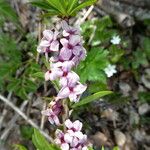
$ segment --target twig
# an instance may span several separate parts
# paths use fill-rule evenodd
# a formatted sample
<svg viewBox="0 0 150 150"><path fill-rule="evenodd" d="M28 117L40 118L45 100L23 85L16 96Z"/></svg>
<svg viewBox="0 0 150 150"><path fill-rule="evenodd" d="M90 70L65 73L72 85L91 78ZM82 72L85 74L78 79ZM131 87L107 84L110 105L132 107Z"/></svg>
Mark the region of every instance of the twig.
<svg viewBox="0 0 150 150"><path fill-rule="evenodd" d="M84 15L85 16L81 19L77 20L76 25L80 25L80 24L84 23L84 22L90 14L94 8L93 4L91 7L90 5L90 7Z"/></svg>
<svg viewBox="0 0 150 150"><path fill-rule="evenodd" d="M41 120L40 128L43 129L45 120L45 115L42 115ZM47 109L46 108L46 102L44 102L43 106L43 110Z"/></svg>
<svg viewBox="0 0 150 150"><path fill-rule="evenodd" d="M41 33L42 29L41 20L38 25L38 43L41 39ZM36 58L36 63L40 62L39 61L39 58L40 56L38 52Z"/></svg>
<svg viewBox="0 0 150 150"><path fill-rule="evenodd" d="M5 107L4 109L1 116L0 117L0 131L2 127L2 123L4 119L8 112L8 111ZM12 91L11 93L10 91L7 97L8 100L10 100L12 95Z"/></svg>
<svg viewBox="0 0 150 150"><path fill-rule="evenodd" d="M93 39L94 38L97 27L95 26L93 26L93 31L89 39L88 44L90 44Z"/></svg>
<svg viewBox="0 0 150 150"><path fill-rule="evenodd" d="M53 138L51 137L42 130L38 127L40 126L38 126L29 118L17 107L7 99L3 96L0 94L0 99L9 106L15 111L23 118L32 126L37 129L38 129L41 134L47 138L50 142L54 143Z"/></svg>
<svg viewBox="0 0 150 150"><path fill-rule="evenodd" d="M8 111L8 110L4 108L4 109L1 115L0 120L0 129L1 131L3 121Z"/></svg>
<svg viewBox="0 0 150 150"><path fill-rule="evenodd" d="M27 96L30 98L28 100L29 102L28 107L26 113L28 117L29 117L31 109L32 103L33 94Z"/></svg>
<svg viewBox="0 0 150 150"><path fill-rule="evenodd" d="M68 99L64 99L62 103L64 109L64 113L62 117L63 124L69 117L69 112L68 103ZM66 131L66 126L64 124L64 131Z"/></svg>
<svg viewBox="0 0 150 150"><path fill-rule="evenodd" d="M8 125L4 131L3 132L0 138L2 140L6 140L8 135L10 131L14 126L16 121L17 121L19 115L16 113L14 117L7 123ZM24 101L21 106L20 109L22 111L23 111L28 102L29 101Z"/></svg>

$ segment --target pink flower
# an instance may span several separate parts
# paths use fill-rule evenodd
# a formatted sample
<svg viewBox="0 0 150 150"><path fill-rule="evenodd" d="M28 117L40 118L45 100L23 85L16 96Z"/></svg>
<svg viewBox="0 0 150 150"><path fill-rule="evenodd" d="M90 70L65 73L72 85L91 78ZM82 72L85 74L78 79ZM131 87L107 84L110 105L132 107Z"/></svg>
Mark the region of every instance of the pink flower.
<svg viewBox="0 0 150 150"><path fill-rule="evenodd" d="M86 90L87 86L83 85L80 83L79 82L75 84L76 83L70 82L69 81L67 86L62 88L59 92L57 96L59 99L63 99L69 97L70 101L73 102L78 102L82 93Z"/></svg>
<svg viewBox="0 0 150 150"><path fill-rule="evenodd" d="M86 146L87 142L87 135L84 134L80 131L67 130L64 136L64 140L68 143L69 143L70 147L72 148L76 148L77 150L81 150L82 148Z"/></svg>
<svg viewBox="0 0 150 150"><path fill-rule="evenodd" d="M80 81L79 80L79 77L75 72L71 71L71 72L66 73L68 72L64 72L63 76L61 77L59 82L61 87L65 87L69 84L73 86L77 83L76 82Z"/></svg>
<svg viewBox="0 0 150 150"><path fill-rule="evenodd" d="M76 122L71 122L70 119L67 119L65 122L65 127L66 125L67 129L75 131L81 131L82 127L82 123L78 120L74 121Z"/></svg>
<svg viewBox="0 0 150 150"><path fill-rule="evenodd" d="M58 78L62 77L61 79L67 78L66 77L71 69L74 65L73 61L66 61L64 62L59 62L52 64L51 65L52 69L46 72L45 75L45 79L46 81L49 80L53 81L51 80L56 80ZM65 80L64 82L66 82Z"/></svg>
<svg viewBox="0 0 150 150"><path fill-rule="evenodd" d="M80 30L77 28L72 27L68 25L66 21L62 21L63 35L65 37L75 35L80 35Z"/></svg>
<svg viewBox="0 0 150 150"><path fill-rule="evenodd" d="M61 130L57 129L55 133L56 137L55 142L56 144L60 145L61 149L64 150L69 150L69 144L65 142L64 138L64 134Z"/></svg>
<svg viewBox="0 0 150 150"><path fill-rule="evenodd" d="M48 119L51 124L61 125L60 124L60 122L58 116L62 110L62 106L58 101L54 101L50 103L50 108L49 108L46 110L42 111L42 114L49 117L48 118Z"/></svg>
<svg viewBox="0 0 150 150"><path fill-rule="evenodd" d="M48 118L48 119L51 124L54 124L59 125L60 124L58 116L51 110L53 109L48 109L43 111L42 110L42 114L49 117Z"/></svg>
<svg viewBox="0 0 150 150"><path fill-rule="evenodd" d="M62 69L58 68L52 68L52 69L46 72L45 75L45 79L46 81L51 80L52 81L57 79L57 78L62 76L63 74L63 73Z"/></svg>
<svg viewBox="0 0 150 150"><path fill-rule="evenodd" d="M61 60L69 60L74 56L79 55L80 51L80 49L82 49L81 43L81 39L79 35L74 35L76 36L73 36L68 40L64 38L60 40L61 43L63 47L62 48L60 51L60 55L59 56Z"/></svg>
<svg viewBox="0 0 150 150"><path fill-rule="evenodd" d="M43 34L44 36L41 41L37 49L38 52L40 53L44 53L48 52L46 53L53 51L51 52L55 51L54 52L59 50L59 43L57 39L57 37L59 33L59 32L56 31L54 32L50 30L47 30L43 31Z"/></svg>
<svg viewBox="0 0 150 150"><path fill-rule="evenodd" d="M62 131L58 130L56 132L56 136L55 143L59 145L61 148L63 150L87 150L89 145L87 141L87 135L84 134L80 131L82 127L82 123L81 122L77 120L75 122L71 122L69 119L65 121L65 125L67 128L67 129L64 134ZM66 149L65 148L66 146Z"/></svg>
<svg viewBox="0 0 150 150"><path fill-rule="evenodd" d="M75 64L74 63L73 61L66 61L62 62L58 61L59 62L56 62L52 64L51 65L52 68L60 68L65 72L69 72Z"/></svg>
<svg viewBox="0 0 150 150"><path fill-rule="evenodd" d="M86 57L86 51L84 47L83 46L80 50L80 51L77 55L73 55L75 56L72 58L73 63L74 61L76 65L78 65L80 61L85 59Z"/></svg>

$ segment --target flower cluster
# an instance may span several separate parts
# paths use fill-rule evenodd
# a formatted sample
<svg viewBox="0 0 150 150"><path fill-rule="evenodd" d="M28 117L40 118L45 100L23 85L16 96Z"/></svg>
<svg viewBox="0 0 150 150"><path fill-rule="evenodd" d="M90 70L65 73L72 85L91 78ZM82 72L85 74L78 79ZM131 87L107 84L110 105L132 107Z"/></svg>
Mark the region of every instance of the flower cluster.
<svg viewBox="0 0 150 150"><path fill-rule="evenodd" d="M62 104L58 101L52 101L51 103L50 101L49 108L47 110L43 110L42 113L43 115L48 116L48 119L51 124L61 125L60 124L60 122L58 117L61 112L63 108Z"/></svg>
<svg viewBox="0 0 150 150"><path fill-rule="evenodd" d="M87 142L87 135L83 134L81 131L82 127L82 123L81 122L77 120L75 122L71 122L69 119L65 121L65 125L67 129L65 132L65 133L58 129L57 131L56 129L56 136L55 143L59 145L60 146L62 150L88 150L88 146L90 146Z"/></svg>
<svg viewBox="0 0 150 150"><path fill-rule="evenodd" d="M51 81L59 79L60 90L57 95L54 101L50 102L49 106L46 110L42 111L42 114L48 117L49 122L58 126L61 125L59 118L62 111L64 109L62 105L62 99L68 99L72 102L78 102L82 93L86 90L86 85L84 85L79 82L80 78L79 77L76 73L72 71L72 68L78 65L80 61L85 59L86 55L86 51L82 45L82 41L83 41L78 28L75 28L68 25L66 21L62 21L60 31L56 30L45 30L43 33L43 37L37 49L38 53L43 53L47 56L51 56L50 61L50 70L48 70L45 74L45 79L46 81L51 80ZM56 136L55 143L59 145L60 146L62 150L88 150L87 137L86 135L81 132L82 127L82 123L81 122L77 120L75 122L71 122L68 118L68 120L66 120L64 124L66 127L66 131L56 130Z"/></svg>
<svg viewBox="0 0 150 150"><path fill-rule="evenodd" d="M73 102L78 102L81 95L86 89L86 86L81 84L79 81L79 76L74 72L70 70L80 62L78 61L85 59L86 55L86 51L85 49L82 45L82 37L81 37L79 29L69 26L66 21L62 21L62 32L58 32L57 30L53 31L49 30L45 30L43 33L43 37L38 47L37 51L41 53L48 53L53 52L54 56L50 58L51 65L51 69L45 73L45 80L55 80L59 78L59 82L61 89L57 95L57 99L61 99L68 98Z"/></svg>

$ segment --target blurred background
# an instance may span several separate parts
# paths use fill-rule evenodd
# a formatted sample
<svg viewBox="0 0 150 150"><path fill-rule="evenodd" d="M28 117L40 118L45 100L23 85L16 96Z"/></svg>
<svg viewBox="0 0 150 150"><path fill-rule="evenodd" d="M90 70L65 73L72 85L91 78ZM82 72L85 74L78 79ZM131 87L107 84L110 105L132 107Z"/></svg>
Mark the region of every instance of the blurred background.
<svg viewBox="0 0 150 150"><path fill-rule="evenodd" d="M81 25L81 30L84 41L84 45L87 50L87 58L74 70L81 76L81 82L87 84L88 88L83 97L99 91L108 90L112 90L114 93L91 103L75 109L72 114L72 118L81 120L84 124L84 130L91 142L95 144L95 149L100 150L101 146L105 146L105 150L109 150L116 146L120 147L121 150L150 150L150 104L150 63L150 0L100 0L95 5L80 11L76 17L70 20L72 25ZM47 65L43 56L37 54L36 48L42 36L43 29L52 29L60 18L47 16L43 18L43 11L29 4L27 0L0 0L0 150L8 150L17 149L16 144L24 145L27 149L31 150L35 149L31 141L33 132L33 128L36 125L43 130L47 134L54 135L55 127L49 125L48 121L42 122L41 110L45 108L47 103L56 95L56 90L52 83L44 81L43 73L47 70L45 66ZM112 70L112 75L108 74L105 68ZM22 111L27 119L24 119L20 114ZM20 113L16 111L15 107L19 108ZM110 64L111 68L107 68Z"/></svg>

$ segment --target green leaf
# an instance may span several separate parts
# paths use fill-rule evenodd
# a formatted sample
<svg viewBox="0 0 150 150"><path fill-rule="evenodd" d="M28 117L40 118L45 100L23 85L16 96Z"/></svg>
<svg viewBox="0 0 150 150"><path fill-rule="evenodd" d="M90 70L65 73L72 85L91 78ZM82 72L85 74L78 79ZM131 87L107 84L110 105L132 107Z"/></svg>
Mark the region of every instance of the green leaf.
<svg viewBox="0 0 150 150"><path fill-rule="evenodd" d="M103 146L102 146L101 150L105 150Z"/></svg>
<svg viewBox="0 0 150 150"><path fill-rule="evenodd" d="M21 82L19 79L15 79L9 83L7 87L7 90L10 91L15 91L18 87Z"/></svg>
<svg viewBox="0 0 150 150"><path fill-rule="evenodd" d="M34 77L36 77L44 79L44 73L42 72L38 72L31 75Z"/></svg>
<svg viewBox="0 0 150 150"><path fill-rule="evenodd" d="M25 125L21 125L23 126L20 126L21 135L26 139L32 139L33 129L32 127Z"/></svg>
<svg viewBox="0 0 150 150"><path fill-rule="evenodd" d="M49 10L48 11L48 12L40 16L43 17L48 17L58 15L59 17L60 14L61 13L55 10L51 10L53 9Z"/></svg>
<svg viewBox="0 0 150 150"><path fill-rule="evenodd" d="M49 4L60 12L62 13L60 14L67 16L67 13L63 5L60 0L46 0Z"/></svg>
<svg viewBox="0 0 150 150"><path fill-rule="evenodd" d="M27 148L22 145L16 144L14 146L15 150L27 150Z"/></svg>
<svg viewBox="0 0 150 150"><path fill-rule="evenodd" d="M107 84L106 83L98 82L90 82L89 86L88 84L88 89L87 89L89 93L95 93L99 91L104 91L109 90L107 88Z"/></svg>
<svg viewBox="0 0 150 150"><path fill-rule="evenodd" d="M19 86L15 91L15 94L21 98L23 99L27 99L28 96L27 95L26 89L23 87L20 88Z"/></svg>
<svg viewBox="0 0 150 150"><path fill-rule="evenodd" d="M35 83L31 80L27 78L26 79L24 82L24 86L25 90L27 93L34 92L36 91L37 87L36 83Z"/></svg>
<svg viewBox="0 0 150 150"><path fill-rule="evenodd" d="M133 69L137 69L140 65L144 66L148 66L149 63L147 59L148 59L146 53L145 54L142 50L138 49L136 49L138 50L133 53L134 60L132 60L132 65Z"/></svg>
<svg viewBox="0 0 150 150"><path fill-rule="evenodd" d="M97 0L86 0L86 1L80 4L74 9L71 11L70 15L71 15L85 7L89 6L95 3Z"/></svg>
<svg viewBox="0 0 150 150"><path fill-rule="evenodd" d="M138 95L139 101L144 102L150 102L150 93L148 92L139 92Z"/></svg>
<svg viewBox="0 0 150 150"><path fill-rule="evenodd" d="M150 60L150 38L145 37L143 43L143 49L146 53L149 60Z"/></svg>
<svg viewBox="0 0 150 150"><path fill-rule="evenodd" d="M91 147L89 147L88 150L95 150Z"/></svg>
<svg viewBox="0 0 150 150"><path fill-rule="evenodd" d="M32 139L33 143L38 150L61 150L54 145L50 144L49 144L47 140L42 136L44 135L40 135L42 134L36 129L34 129L34 134L32 135Z"/></svg>
<svg viewBox="0 0 150 150"><path fill-rule="evenodd" d="M75 6L77 5L79 0L69 0L69 3L67 12L70 13Z"/></svg>
<svg viewBox="0 0 150 150"><path fill-rule="evenodd" d="M120 150L118 146L116 146L112 149L115 150Z"/></svg>
<svg viewBox="0 0 150 150"><path fill-rule="evenodd" d="M106 84L106 76L103 71L105 67L109 64L107 56L108 56L108 51L98 47L94 47L96 48L92 48L87 54L87 56L86 60L80 63L77 69L78 74L80 75L81 81L83 83L84 83L88 80L89 81L98 81Z"/></svg>
<svg viewBox="0 0 150 150"><path fill-rule="evenodd" d="M49 4L49 3L43 0L36 0L29 2L33 5L45 10L54 9L55 10L55 8L54 8L50 5Z"/></svg>
<svg viewBox="0 0 150 150"><path fill-rule="evenodd" d="M117 46L113 45L110 47L110 58L112 62L113 63L117 63L121 58L124 54L124 50L118 48Z"/></svg>
<svg viewBox="0 0 150 150"><path fill-rule="evenodd" d="M81 106L94 101L102 97L113 93L112 91L101 91L99 92L98 92L94 94L83 99L77 103L73 104L72 107L73 108Z"/></svg>
<svg viewBox="0 0 150 150"><path fill-rule="evenodd" d="M47 0L48 1L42 0L34 0L30 2L31 4L40 8L49 12L41 16L44 17L48 17L54 15L60 15L60 11L61 12L58 8L57 6L56 8L57 4L56 2L58 1L58 0L55 2Z"/></svg>

